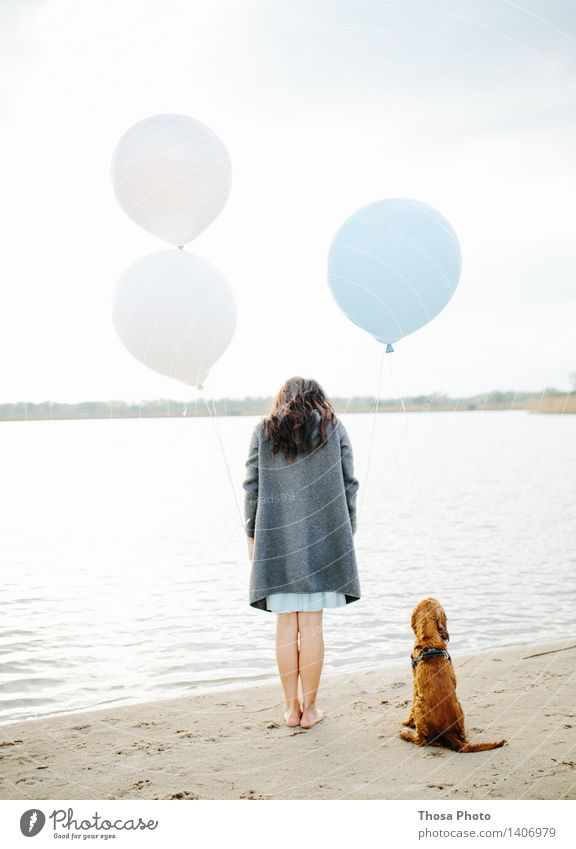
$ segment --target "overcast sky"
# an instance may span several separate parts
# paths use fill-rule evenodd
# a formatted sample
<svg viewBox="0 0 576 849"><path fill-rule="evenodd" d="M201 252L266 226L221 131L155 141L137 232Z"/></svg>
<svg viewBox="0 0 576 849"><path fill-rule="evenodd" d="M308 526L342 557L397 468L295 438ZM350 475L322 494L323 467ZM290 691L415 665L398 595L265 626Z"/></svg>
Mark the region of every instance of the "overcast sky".
<svg viewBox="0 0 576 849"><path fill-rule="evenodd" d="M359 206L387 196L414 197L433 205L448 218L460 238L464 263L460 286L447 308L431 324L396 345L392 365L394 385L403 395L439 391L464 395L495 389L567 388L576 363L576 212L576 5L568 0L289 0L103 0L3 0L0 9L0 195L2 308L0 313L1 401L65 401L194 397L197 391L145 369L122 346L111 323L111 299L117 277L136 259L167 246L132 223L116 204L109 176L111 155L121 134L139 119L165 111L189 114L214 128L231 152L233 189L222 215L187 249L215 263L227 276L239 304L236 337L207 380L205 393L214 397L273 393L287 376L298 373L317 378L331 395L376 393L381 346L342 316L326 284L326 259L329 243L340 223ZM395 396L387 362L381 395Z"/></svg>

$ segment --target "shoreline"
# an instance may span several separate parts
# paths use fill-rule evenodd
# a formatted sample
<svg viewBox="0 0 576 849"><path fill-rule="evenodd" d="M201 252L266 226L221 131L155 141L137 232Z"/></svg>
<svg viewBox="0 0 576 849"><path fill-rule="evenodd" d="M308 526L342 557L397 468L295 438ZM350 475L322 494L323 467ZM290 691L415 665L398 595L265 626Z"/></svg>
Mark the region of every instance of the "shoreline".
<svg viewBox="0 0 576 849"><path fill-rule="evenodd" d="M0 421L86 421L182 418L227 418L260 417L269 413L273 399L264 397L237 399L223 398L210 400L214 406L214 414L200 403L201 397L186 400L168 399L144 399L139 402L109 401L61 402L16 402L0 404ZM539 392L513 391L493 391L472 396L454 397L439 393L411 396L402 399L378 398L374 396L332 397L336 414L396 413L403 412L499 412L520 411L547 414L576 414L576 391L543 390Z"/></svg>
<svg viewBox="0 0 576 849"><path fill-rule="evenodd" d="M134 700L113 702L109 701L84 707L56 710L39 715L13 719L0 719L0 739L3 730L17 724L29 723L55 719L60 717L81 716L87 713L105 710L161 704L165 701L222 694L233 694L238 691L250 690L261 687L272 687L278 683L277 673L261 677L231 682L206 686L202 685L173 696L160 696L156 699ZM322 673L322 684L341 678L346 679L362 672L375 670L374 664L363 663L347 665L345 669L336 668ZM461 656L462 664L471 657L481 657L485 655L493 654L496 650L503 651L518 649L535 645L545 646L549 643L529 643L506 643L495 647L469 652ZM379 669L400 669L404 666L407 655L403 656L386 658L379 662ZM550 645L569 643L571 638L567 637L550 641Z"/></svg>
<svg viewBox="0 0 576 849"><path fill-rule="evenodd" d="M314 729L288 729L283 724L280 684L266 683L112 707L104 707L13 722L0 726L0 799L272 799L399 798L403 799L576 798L576 759L573 740L576 723L575 640L530 643L453 658L470 740L508 739L508 746L488 752L461 754L435 747L418 748L397 737L411 694L411 668L407 662L328 673L323 679L318 700L328 716Z"/></svg>
<svg viewBox="0 0 576 849"><path fill-rule="evenodd" d="M396 407L383 407L376 410L369 407L349 410L341 409L336 410L337 415L373 415L417 413L438 413L519 412L543 415L576 415L576 404L565 405L557 404L519 405L511 406L485 405L481 407L430 407L405 404L405 410L400 404ZM67 421L119 421L177 419L183 418L190 419L210 419L210 414L206 413L188 414L184 416L181 412L172 414L157 414L114 416L109 415L91 416L64 416L0 417L0 422ZM248 413L219 413L212 418L221 419L258 418L266 413Z"/></svg>

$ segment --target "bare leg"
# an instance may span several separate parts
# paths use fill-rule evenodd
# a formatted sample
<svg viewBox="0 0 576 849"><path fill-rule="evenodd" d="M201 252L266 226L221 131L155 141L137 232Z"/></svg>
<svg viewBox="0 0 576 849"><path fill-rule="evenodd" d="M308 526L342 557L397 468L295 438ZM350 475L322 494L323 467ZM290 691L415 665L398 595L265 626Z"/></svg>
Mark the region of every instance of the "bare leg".
<svg viewBox="0 0 576 849"><path fill-rule="evenodd" d="M295 727L300 724L301 708L298 698L298 669L299 665L298 652L298 616L297 612L277 614L276 647L276 657L280 676L284 692L286 704L286 711L284 715L286 723L289 727Z"/></svg>
<svg viewBox="0 0 576 849"><path fill-rule="evenodd" d="M299 724L305 728L310 728L324 718L324 713L316 705L316 700L324 658L324 643L322 625L323 611L312 611L308 612L297 612L300 637L299 670L304 702L302 717Z"/></svg>

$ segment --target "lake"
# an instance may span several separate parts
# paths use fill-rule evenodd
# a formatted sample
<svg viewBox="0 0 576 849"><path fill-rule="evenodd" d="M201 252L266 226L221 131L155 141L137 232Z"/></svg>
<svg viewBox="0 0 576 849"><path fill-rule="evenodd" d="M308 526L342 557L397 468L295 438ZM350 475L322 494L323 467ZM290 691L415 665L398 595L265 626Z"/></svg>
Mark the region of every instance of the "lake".
<svg viewBox="0 0 576 849"><path fill-rule="evenodd" d="M255 418L200 419L181 417L169 419L2 422L0 674L0 722L73 710L159 699L202 690L255 683L275 676L274 615L249 608L247 597L249 571L245 539L233 494L242 505L245 455ZM410 612L418 600L432 593L447 609L452 655L521 643L562 639L575 633L576 545L576 416L537 415L513 411L342 415L354 446L359 492L359 523L356 540L363 599L343 609L325 612L326 671L407 659L411 649ZM234 486L228 477L219 442L221 438Z"/></svg>

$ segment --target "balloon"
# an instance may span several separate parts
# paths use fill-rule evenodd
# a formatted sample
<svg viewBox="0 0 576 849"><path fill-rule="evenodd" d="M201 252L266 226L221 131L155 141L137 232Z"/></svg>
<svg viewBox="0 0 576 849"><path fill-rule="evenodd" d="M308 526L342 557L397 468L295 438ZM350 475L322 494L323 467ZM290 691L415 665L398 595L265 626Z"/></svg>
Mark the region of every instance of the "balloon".
<svg viewBox="0 0 576 849"><path fill-rule="evenodd" d="M231 167L228 153L222 141L210 128L188 116L173 114L159 114L135 123L121 138L112 157L111 175L116 197L120 205L130 218L145 229L172 245L183 246L192 240L214 220L224 207L230 191Z"/></svg>
<svg viewBox="0 0 576 849"><path fill-rule="evenodd" d="M210 263L185 251L169 250L145 256L133 263L118 280L113 297L113 324L123 344L135 357L151 369L191 385L200 386L205 380L211 367L226 350L234 334L236 323L236 303L231 289L221 272Z"/></svg>
<svg viewBox="0 0 576 849"><path fill-rule="evenodd" d="M410 199L384 199L361 208L345 221L336 234L329 251L328 272L329 286L339 306L348 318L387 346L388 351L393 350L392 343L414 332L432 320L448 303L455 291L461 273L461 252L457 237L450 224L437 210L422 202Z"/></svg>

